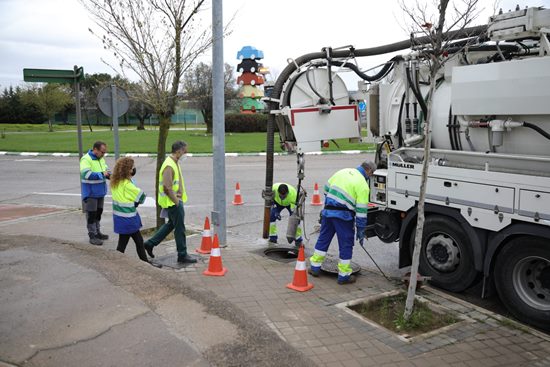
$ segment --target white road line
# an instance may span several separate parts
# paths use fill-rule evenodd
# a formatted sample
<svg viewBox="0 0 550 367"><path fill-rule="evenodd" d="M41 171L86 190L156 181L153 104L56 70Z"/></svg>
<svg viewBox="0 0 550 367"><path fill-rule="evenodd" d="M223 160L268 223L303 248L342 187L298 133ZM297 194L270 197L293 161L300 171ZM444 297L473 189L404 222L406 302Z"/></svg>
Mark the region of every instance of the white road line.
<svg viewBox="0 0 550 367"><path fill-rule="evenodd" d="M226 167L265 167L265 164L229 164L231 165L226 165Z"/></svg>
<svg viewBox="0 0 550 367"><path fill-rule="evenodd" d="M34 192L31 194L38 195L61 196L81 196L81 194L71 193L60 193L38 192ZM151 197L146 197L145 203L139 206L141 207L155 207L157 202ZM247 207L259 207L264 205L264 203L246 203L242 206ZM186 205L183 207L190 208L196 208L207 207L210 205L202 205ZM112 204L112 202L105 201L105 204ZM107 198L112 198L112 195L106 195ZM228 204L227 207L233 206L232 204Z"/></svg>
<svg viewBox="0 0 550 367"><path fill-rule="evenodd" d="M60 196L81 196L81 194L79 193L58 193L40 192L33 192L34 195L41 195ZM111 197L111 195L106 195L106 197Z"/></svg>

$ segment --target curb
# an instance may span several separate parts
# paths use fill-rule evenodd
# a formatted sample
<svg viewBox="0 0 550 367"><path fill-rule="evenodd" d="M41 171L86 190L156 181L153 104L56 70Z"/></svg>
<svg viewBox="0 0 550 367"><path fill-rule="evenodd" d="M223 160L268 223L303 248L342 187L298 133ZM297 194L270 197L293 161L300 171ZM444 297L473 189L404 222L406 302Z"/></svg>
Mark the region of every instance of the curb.
<svg viewBox="0 0 550 367"><path fill-rule="evenodd" d="M54 153L32 152L16 152L0 151L0 156L18 156L33 157L42 156L65 157L78 157L78 153L60 153L62 152ZM376 150L349 150L345 151L321 151L304 153L307 155L331 155L346 154L351 155L367 153L374 153ZM259 152L255 153L225 153L225 157L255 156L266 156L266 152ZM126 153L119 156L128 157L156 157L157 155L153 153ZM188 153L186 157L213 157L213 153ZM287 156L292 155L295 153L274 153L275 156ZM106 156L112 156L115 154L107 153Z"/></svg>

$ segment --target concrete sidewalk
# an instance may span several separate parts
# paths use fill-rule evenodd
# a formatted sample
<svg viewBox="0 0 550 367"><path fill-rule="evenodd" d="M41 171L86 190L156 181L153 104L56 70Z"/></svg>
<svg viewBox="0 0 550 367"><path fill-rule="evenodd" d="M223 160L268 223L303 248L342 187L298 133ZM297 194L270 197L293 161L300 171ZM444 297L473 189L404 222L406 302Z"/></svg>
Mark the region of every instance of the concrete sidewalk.
<svg viewBox="0 0 550 367"><path fill-rule="evenodd" d="M275 261L262 255L265 245L253 237L228 235L228 247L222 250L223 265L229 270L224 277L205 277L201 272L207 267L208 257L182 270L157 269L137 260L132 242L124 255L115 251L115 238L111 238L101 248L86 244L83 229L84 217L76 210L62 210L32 218L0 222L0 254L1 274L0 361L14 365L145 366L154 365L183 366L195 365L234 366L485 366L550 366L550 337L526 327L429 288L419 292L423 297L464 317L458 325L433 334L407 341L356 317L340 304L395 290L400 286L375 273L363 271L354 285L339 286L333 277L308 278L315 288L303 294L284 287L292 281L295 261ZM156 256L175 252L175 245L169 241L154 249ZM200 247L201 235L188 237L189 250ZM111 233L107 219L104 225L106 233Z"/></svg>

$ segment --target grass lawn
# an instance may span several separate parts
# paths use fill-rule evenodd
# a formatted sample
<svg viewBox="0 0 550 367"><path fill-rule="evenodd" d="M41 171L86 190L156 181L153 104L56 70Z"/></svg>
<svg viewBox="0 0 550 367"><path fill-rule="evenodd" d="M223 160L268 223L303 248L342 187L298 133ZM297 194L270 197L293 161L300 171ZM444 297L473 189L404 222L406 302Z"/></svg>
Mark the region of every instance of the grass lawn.
<svg viewBox="0 0 550 367"><path fill-rule="evenodd" d="M0 123L0 133L5 132L5 133L14 132L48 132L48 126L47 122L42 124L16 124ZM76 125L53 124L53 131L74 131L77 129ZM110 131L110 127L105 125L97 126L92 124L92 130L97 131ZM192 129L199 128L206 129L206 124L187 124L187 129ZM137 129L134 125L127 126L120 123L119 128L122 129ZM82 128L83 131L89 131L88 125L83 121ZM173 126L177 129L184 129L184 124L178 124ZM158 129L158 126L154 126L150 129ZM146 123L146 128L150 128Z"/></svg>
<svg viewBox="0 0 550 367"><path fill-rule="evenodd" d="M77 153L78 145L76 131L64 132L47 132L47 125L45 131L39 131L11 133L7 131L2 133L3 123L0 127L0 151L21 152L50 152ZM139 131L133 130L119 130L120 153L157 153L158 130L145 130ZM266 133L227 133L225 139L225 151L229 153L245 153L266 152ZM167 141L167 151L169 151L171 144L174 140L185 140L189 145L189 153L212 153L212 136L198 130L174 130L170 129ZM109 130L97 130L91 132L83 128L83 147L85 151L91 147L94 141L101 140L106 142L111 153L114 149L114 142L113 133ZM329 148L322 149L327 151L344 150L365 150L373 148L371 144L349 143L347 139L337 139L338 147L331 143ZM280 138L275 134L275 152L281 152L278 142Z"/></svg>

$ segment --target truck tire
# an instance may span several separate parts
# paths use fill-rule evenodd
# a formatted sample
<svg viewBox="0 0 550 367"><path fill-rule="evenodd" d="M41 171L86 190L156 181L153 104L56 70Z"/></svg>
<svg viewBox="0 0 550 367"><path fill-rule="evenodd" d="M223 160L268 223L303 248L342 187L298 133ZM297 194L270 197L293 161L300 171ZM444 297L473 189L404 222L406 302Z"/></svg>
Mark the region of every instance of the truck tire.
<svg viewBox="0 0 550 367"><path fill-rule="evenodd" d="M516 318L526 323L545 330L550 330L550 240L533 237L519 237L511 240L498 255L495 267L495 283L498 294L503 303Z"/></svg>
<svg viewBox="0 0 550 367"><path fill-rule="evenodd" d="M460 292L465 290L472 285L479 275L479 272L475 269L470 241L467 235L458 222L446 216L436 215L433 214L426 217L423 233L422 249L420 255L419 273L423 275L431 277L430 283L438 287L454 292ZM415 231L414 229L410 244L411 252L411 257L413 252L415 239Z"/></svg>

